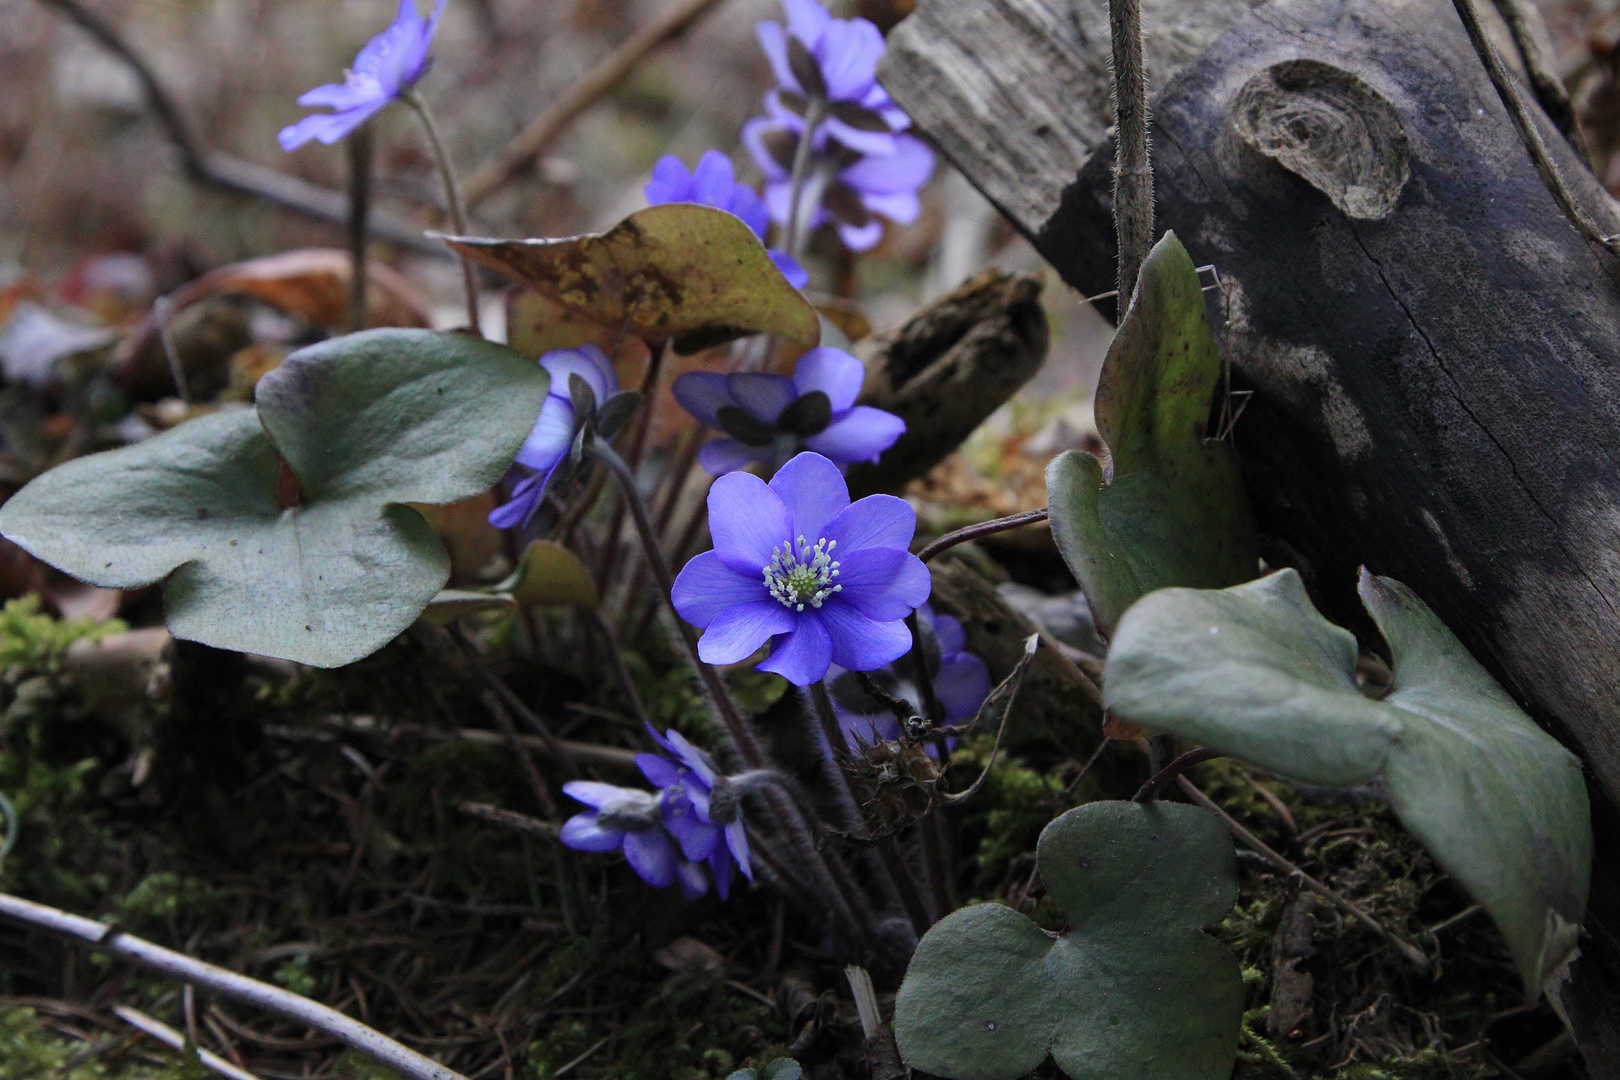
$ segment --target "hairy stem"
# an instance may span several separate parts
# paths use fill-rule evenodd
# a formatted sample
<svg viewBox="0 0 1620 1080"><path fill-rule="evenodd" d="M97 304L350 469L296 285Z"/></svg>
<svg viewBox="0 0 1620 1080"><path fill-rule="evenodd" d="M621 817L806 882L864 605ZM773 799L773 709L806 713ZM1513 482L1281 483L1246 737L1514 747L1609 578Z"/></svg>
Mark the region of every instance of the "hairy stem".
<svg viewBox="0 0 1620 1080"><path fill-rule="evenodd" d="M424 100L414 89L407 89L401 96L419 118L430 145L445 191L447 213L451 229L458 236L466 236L466 226L462 200L454 169L436 123ZM476 281L472 264L465 256L460 256L467 311L468 327L474 334L482 336L479 317Z"/></svg>
<svg viewBox="0 0 1620 1080"><path fill-rule="evenodd" d="M789 210L783 245L784 250L796 258L803 253L800 249L809 231L804 219L807 215L801 203L816 131L826 116L828 105L824 98L814 97L809 100L804 118L805 126L797 145L791 174Z"/></svg>
<svg viewBox="0 0 1620 1080"><path fill-rule="evenodd" d="M926 545L918 554L918 558L925 563L947 550L972 540L1048 520L1049 510L1044 507L965 527L942 536Z"/></svg>
<svg viewBox="0 0 1620 1080"><path fill-rule="evenodd" d="M1114 76L1116 151L1114 210L1119 251L1118 280L1121 314L1128 306L1141 268L1153 243L1154 222L1153 185L1149 146L1146 75L1143 53L1140 0L1108 0Z"/></svg>
<svg viewBox="0 0 1620 1080"><path fill-rule="evenodd" d="M374 139L371 124L365 123L347 139L349 220L347 226L351 273L348 314L348 328L352 333L365 329L367 318L367 248L372 164Z"/></svg>

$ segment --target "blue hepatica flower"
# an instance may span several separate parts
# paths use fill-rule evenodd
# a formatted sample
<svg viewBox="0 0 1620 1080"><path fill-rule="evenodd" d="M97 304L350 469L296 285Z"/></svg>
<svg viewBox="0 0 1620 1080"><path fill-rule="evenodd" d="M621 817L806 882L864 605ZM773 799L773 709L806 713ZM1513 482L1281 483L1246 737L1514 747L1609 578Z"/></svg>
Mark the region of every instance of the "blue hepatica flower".
<svg viewBox="0 0 1620 1080"><path fill-rule="evenodd" d="M749 846L736 786L716 769L711 758L672 729L662 736L649 727L649 734L671 757L638 753L636 762L649 781L661 789L660 804L664 828L676 839L685 858L695 864L707 859L721 900L727 899L734 875L739 868L745 877L753 881Z"/></svg>
<svg viewBox="0 0 1620 1080"><path fill-rule="evenodd" d="M704 153L695 169L689 170L675 155L665 155L654 167L651 180L643 190L650 205L678 202L691 202L727 211L742 219L763 243L770 223L768 211L759 195L750 187L736 181L733 167L729 158L714 149ZM790 254L769 248L768 254L792 286L802 289L809 283L809 276Z"/></svg>
<svg viewBox="0 0 1620 1080"><path fill-rule="evenodd" d="M801 219L807 230L832 221L850 251L868 250L882 238L881 218L908 225L921 213L918 191L933 173L934 153L920 140L905 132L911 121L875 81L876 66L886 48L880 32L867 19L835 19L815 0L782 0L788 24L759 23L757 34L779 84L765 95L767 116L752 119L742 128L742 141L766 179L763 197L772 220L785 225L791 216L793 163L815 101L820 101L801 193Z"/></svg>
<svg viewBox="0 0 1620 1080"><path fill-rule="evenodd" d="M534 516L552 479L569 456L579 422L570 388L570 377L576 375L583 379L598 406L619 391L617 377L611 362L600 347L588 344L577 349L555 350L544 355L538 363L550 374L550 388L534 427L516 456L515 463L533 471L514 487L509 501L490 513L489 522L498 528L524 525Z"/></svg>
<svg viewBox="0 0 1620 1080"><path fill-rule="evenodd" d="M854 404L864 381L865 367L858 358L828 346L810 350L798 361L793 377L766 373L737 373L689 372L676 379L671 390L679 403L700 422L729 436L707 442L700 450L699 461L708 472L719 476L757 462L777 466L802 449L813 450L841 466L860 461L876 461L906 430L905 422L890 412Z"/></svg>
<svg viewBox="0 0 1620 1080"><path fill-rule="evenodd" d="M330 146L350 134L415 83L429 67L428 51L446 1L437 0L431 19L425 20L418 15L414 0L402 0L395 21L360 50L343 83L322 85L309 91L298 99L299 105L328 107L334 112L311 115L279 132L281 148L289 152L314 139Z"/></svg>
<svg viewBox="0 0 1620 1080"><path fill-rule="evenodd" d="M930 671L933 690L944 715L930 719L945 726L961 723L974 718L991 691L990 675L984 660L966 650L966 638L961 622L952 616L934 613L926 603L917 610L923 633L923 651ZM855 678L835 668L830 672L829 687L834 711L850 740L867 744L900 738L900 725L894 714L865 692ZM924 710L923 697L912 652L872 675L877 684L892 696L912 704L920 715Z"/></svg>
<svg viewBox="0 0 1620 1080"><path fill-rule="evenodd" d="M662 888L680 882L688 896L702 895L708 887L701 868L682 861L663 826L659 795L594 781L571 781L563 786L564 793L592 809L571 817L561 828L560 840L575 850L603 853L621 849L633 870L647 883Z"/></svg>
<svg viewBox="0 0 1620 1080"><path fill-rule="evenodd" d="M771 654L756 669L778 673L797 686L807 686L823 678L833 663L852 671L871 671L899 658L911 648L912 636L902 620L927 599L932 585L927 568L908 549L917 521L907 502L889 495L873 495L851 503L843 476L828 458L807 451L789 460L768 484L748 472L734 472L718 478L708 494L709 524L715 548L688 561L674 584L672 599L681 618L705 631L699 643L699 657L712 664L740 662L771 641Z"/></svg>

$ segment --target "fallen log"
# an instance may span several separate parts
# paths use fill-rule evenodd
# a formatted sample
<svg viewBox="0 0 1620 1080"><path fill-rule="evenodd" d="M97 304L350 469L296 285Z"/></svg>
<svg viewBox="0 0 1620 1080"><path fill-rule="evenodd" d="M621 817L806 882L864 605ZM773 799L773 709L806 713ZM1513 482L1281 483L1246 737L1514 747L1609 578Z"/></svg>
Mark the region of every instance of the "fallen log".
<svg viewBox="0 0 1620 1080"><path fill-rule="evenodd" d="M1150 51L1159 227L1175 230L1198 263L1214 263L1223 286L1208 295L1240 388L1254 392L1234 435L1272 563L1300 566L1327 613L1370 635L1354 611L1355 568L1361 564L1412 585L1534 716L1577 747L1591 770L1599 848L1588 924L1613 956L1620 956L1620 814L1620 383L1620 262L1579 236L1545 189L1448 0L1276 0L1230 19L1180 71ZM929 0L896 32L881 75L894 98L1078 290L1091 295L1113 287L1109 148L1077 161L1097 119L1088 86L1065 84L1108 44L1062 28L1063 0L1000 0L981 6ZM1608 232L1620 227L1610 200L1539 111L1535 118L1579 200ZM1162 36L1174 21L1232 14L1223 4L1189 4L1144 23ZM1031 60L1030 11L1051 15L1044 56ZM1069 112L1065 144L1045 125Z"/></svg>

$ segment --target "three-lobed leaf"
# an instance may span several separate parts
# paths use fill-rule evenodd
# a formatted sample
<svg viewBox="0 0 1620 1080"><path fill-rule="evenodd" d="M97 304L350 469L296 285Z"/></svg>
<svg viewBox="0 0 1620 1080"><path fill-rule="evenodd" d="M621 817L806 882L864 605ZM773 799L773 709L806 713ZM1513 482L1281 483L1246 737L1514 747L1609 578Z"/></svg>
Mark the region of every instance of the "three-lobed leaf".
<svg viewBox="0 0 1620 1080"><path fill-rule="evenodd" d="M786 281L751 228L733 214L694 203L670 203L637 210L607 232L569 238L508 240L471 237L445 237L458 252L527 285L532 292L512 307L513 320L532 349L573 347L604 335L634 334L651 344L672 340L683 354L749 334L774 333L808 347L819 341L820 326L815 308Z"/></svg>
<svg viewBox="0 0 1620 1080"><path fill-rule="evenodd" d="M544 370L509 349L464 335L412 330L379 330L337 338L299 351L259 382L256 407L202 417L135 446L75 459L35 479L0 509L0 531L31 553L84 581L110 588L134 588L164 579L167 621L174 635L227 649L277 656L322 667L340 666L376 651L409 625L447 582L449 560L428 522L404 503L447 503L484 491L502 475L537 417L548 386Z"/></svg>
<svg viewBox="0 0 1620 1080"><path fill-rule="evenodd" d="M1592 845L1587 798L1578 760L1526 716L1424 603L1401 583L1362 572L1360 596L1391 649L1394 684L1381 701L1365 697L1355 679L1357 647L1352 634L1326 621L1313 607L1296 572L1286 570L1225 590L1167 589L1145 596L1120 620L1105 668L1105 705L1129 721L1219 750L1300 781L1345 786L1384 776L1395 811L1407 827L1496 920L1528 988L1535 993L1573 945L1587 896Z"/></svg>
<svg viewBox="0 0 1620 1080"><path fill-rule="evenodd" d="M989 902L959 910L932 927L919 943L896 1001L894 1026L898 1046L908 1065L953 1080L1009 1080L1034 1070L1049 1054L1075 1080L1224 1080L1236 1054L1243 999L1238 963L1224 947L1201 931L1229 912L1238 892L1231 838L1213 816L1198 808L1168 803L1096 802L1068 811L1044 829L1037 850L1040 873L1070 922L1065 933L1053 936L1013 909Z"/></svg>
<svg viewBox="0 0 1620 1080"><path fill-rule="evenodd" d="M1132 601L1155 589L1170 586L1221 587L1253 578L1257 562L1256 540L1236 455L1228 444L1205 437L1212 399L1222 371L1219 354L1209 326L1202 289L1194 263L1173 233L1167 232L1144 262L1132 301L1110 346L1094 401L1098 431L1110 451L1111 473L1091 454L1072 450L1051 461L1047 473L1051 525L1061 553L1085 591L1100 628L1107 633Z"/></svg>

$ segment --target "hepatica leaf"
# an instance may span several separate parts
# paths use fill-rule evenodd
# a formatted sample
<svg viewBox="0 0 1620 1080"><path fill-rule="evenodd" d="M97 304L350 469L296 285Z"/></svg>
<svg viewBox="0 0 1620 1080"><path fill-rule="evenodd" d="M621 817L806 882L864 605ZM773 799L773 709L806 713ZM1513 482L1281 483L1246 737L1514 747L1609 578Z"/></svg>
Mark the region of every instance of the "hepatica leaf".
<svg viewBox="0 0 1620 1080"><path fill-rule="evenodd" d="M167 623L177 637L327 667L348 663L381 648L419 615L448 579L449 560L427 521L403 503L445 504L484 491L500 477L535 421L548 386L544 370L509 349L463 335L411 330L380 330L342 337L301 350L259 382L256 408L205 416L134 446L73 460L35 479L0 509L0 531L33 554L82 580L109 588L134 588L164 579Z"/></svg>
<svg viewBox="0 0 1620 1080"><path fill-rule="evenodd" d="M1357 646L1352 635L1318 615L1294 570L1283 570L1251 583L1221 590L1168 589L1145 596L1121 619L1104 669L1107 708L1128 720L1196 742L1302 781L1345 786L1384 776L1396 812L1406 826L1494 918L1532 994L1572 947L1587 897L1592 846L1587 798L1578 760L1525 715L1420 599L1399 582L1362 573L1360 596L1391 648L1394 683L1382 700L1368 699L1354 681Z"/></svg>
<svg viewBox="0 0 1620 1080"><path fill-rule="evenodd" d="M1215 817L1198 808L1173 803L1095 802L1069 811L1046 826L1038 845L1039 871L1070 923L1066 933L1051 936L1012 908L986 903L959 910L929 929L917 948L896 1001L894 1030L902 1057L914 1068L954 1080L1009 1080L1032 1071L1049 1055L1074 1080L1226 1080L1235 1057L1244 999L1238 964L1226 949L1199 929L1224 917L1237 897L1232 841Z"/></svg>
<svg viewBox="0 0 1620 1080"><path fill-rule="evenodd" d="M1236 456L1228 444L1206 438L1206 428L1221 369L1196 268L1176 236L1168 231L1145 260L1134 296L1108 352L1094 403L1098 430L1111 454L1112 472L1106 483L1104 465L1091 454L1073 450L1054 459L1047 470L1052 529L1059 549L1084 590L1101 629L1107 634L1130 603L1151 590L1168 586L1223 587L1253 578L1257 563L1256 539Z"/></svg>
<svg viewBox="0 0 1620 1080"><path fill-rule="evenodd" d="M559 348L558 339L534 328L534 324L593 324L617 334L629 332L652 344L674 339L678 351L687 353L741 336L770 332L811 347L820 339L817 311L778 271L761 242L741 219L727 212L695 204L669 203L637 210L606 233L559 239L504 240L468 237L446 238L454 249L529 286L537 295L519 308L518 320L528 337Z"/></svg>

